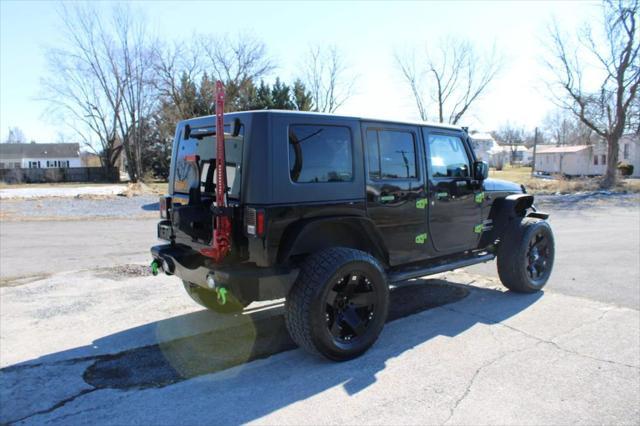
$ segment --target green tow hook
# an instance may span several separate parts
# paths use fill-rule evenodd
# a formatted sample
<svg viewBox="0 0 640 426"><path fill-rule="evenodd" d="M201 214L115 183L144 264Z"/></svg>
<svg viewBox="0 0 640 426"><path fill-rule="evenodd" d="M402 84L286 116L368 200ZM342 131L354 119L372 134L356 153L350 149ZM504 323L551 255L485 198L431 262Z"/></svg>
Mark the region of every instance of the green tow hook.
<svg viewBox="0 0 640 426"><path fill-rule="evenodd" d="M225 287L221 287L216 289L217 295L217 300L220 305L225 305L227 301L227 295L228 291Z"/></svg>
<svg viewBox="0 0 640 426"><path fill-rule="evenodd" d="M158 274L159 265L158 261L154 259L151 264L150 266L152 274L155 276L159 275Z"/></svg>

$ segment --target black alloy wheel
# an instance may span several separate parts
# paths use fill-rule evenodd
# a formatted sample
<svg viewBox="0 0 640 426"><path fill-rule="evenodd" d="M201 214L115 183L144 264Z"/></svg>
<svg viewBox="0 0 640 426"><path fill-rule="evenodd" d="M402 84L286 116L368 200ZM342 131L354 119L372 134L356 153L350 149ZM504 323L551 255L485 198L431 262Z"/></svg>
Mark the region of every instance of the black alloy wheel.
<svg viewBox="0 0 640 426"><path fill-rule="evenodd" d="M551 252L549 245L549 240L545 237L545 233L538 231L532 237L529 242L526 263L527 263L526 268L532 281L537 282L541 280L546 275L547 269L550 264L549 260Z"/></svg>
<svg viewBox="0 0 640 426"><path fill-rule="evenodd" d="M342 277L329 291L326 298L326 309L325 316L328 329L333 338L340 342L345 343L362 336L368 329L376 312L376 296L370 279L361 271L352 271Z"/></svg>

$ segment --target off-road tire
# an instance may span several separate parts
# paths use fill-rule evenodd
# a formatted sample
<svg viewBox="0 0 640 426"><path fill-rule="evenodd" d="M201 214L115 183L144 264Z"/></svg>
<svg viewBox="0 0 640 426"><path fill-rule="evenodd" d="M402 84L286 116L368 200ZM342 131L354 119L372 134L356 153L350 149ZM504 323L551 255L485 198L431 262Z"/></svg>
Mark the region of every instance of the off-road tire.
<svg viewBox="0 0 640 426"><path fill-rule="evenodd" d="M501 240L498 251L497 264L498 274L503 285L512 291L522 293L532 293L541 290L546 284L553 267L555 251L553 234L551 228L547 222L538 218L525 218L508 228ZM533 238L541 235L547 239L548 254L545 270L537 279L532 278L528 269L530 244Z"/></svg>
<svg viewBox="0 0 640 426"><path fill-rule="evenodd" d="M305 261L296 280L285 301L285 320L290 336L300 347L311 353L318 354L335 361L345 361L360 356L375 343L386 321L389 301L389 289L385 273L377 260L372 256L364 252L347 248L330 248L312 255ZM333 336L328 326L329 318L326 310L329 305L327 298L330 292L336 293L334 287L345 274L362 276L370 290L366 297L375 301L364 332L352 340L345 342Z"/></svg>
<svg viewBox="0 0 640 426"><path fill-rule="evenodd" d="M186 281L183 281L184 288L189 295L195 302L204 307L213 311L224 314L229 314L241 312L251 302L240 299L229 293L227 293L227 299L225 305L219 304L216 292Z"/></svg>

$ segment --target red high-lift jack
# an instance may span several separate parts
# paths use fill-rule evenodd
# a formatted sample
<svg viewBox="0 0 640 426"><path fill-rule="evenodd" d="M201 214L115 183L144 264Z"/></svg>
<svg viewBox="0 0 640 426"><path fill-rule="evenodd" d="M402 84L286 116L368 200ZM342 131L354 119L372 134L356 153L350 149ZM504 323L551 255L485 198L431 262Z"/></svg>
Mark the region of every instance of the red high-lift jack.
<svg viewBox="0 0 640 426"><path fill-rule="evenodd" d="M200 250L202 255L212 258L215 263L221 263L223 259L227 256L231 248L231 232L232 228L231 215L231 208L228 207L227 198L226 162L225 151L224 122L224 88L221 81L216 81L216 88L216 192L215 206L212 207L214 226L211 247L207 247Z"/></svg>

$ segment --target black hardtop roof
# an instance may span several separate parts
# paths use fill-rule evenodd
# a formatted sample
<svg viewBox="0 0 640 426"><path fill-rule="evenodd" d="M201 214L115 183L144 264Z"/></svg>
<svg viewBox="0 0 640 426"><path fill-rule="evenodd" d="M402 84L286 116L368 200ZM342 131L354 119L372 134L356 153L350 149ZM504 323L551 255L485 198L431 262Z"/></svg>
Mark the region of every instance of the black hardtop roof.
<svg viewBox="0 0 640 426"><path fill-rule="evenodd" d="M347 119L363 121L382 122L392 124L400 124L431 127L452 130L463 131L462 127L453 125L425 121L407 120L402 120L374 117L351 116L307 111L298 111L270 109L272 110L256 110L236 112L229 112L224 114L233 116L242 115L265 114L279 114L294 115L302 117L323 117L339 119ZM198 125L198 122L213 120L215 121L215 115L196 117L190 119L184 120L181 123L185 124Z"/></svg>

